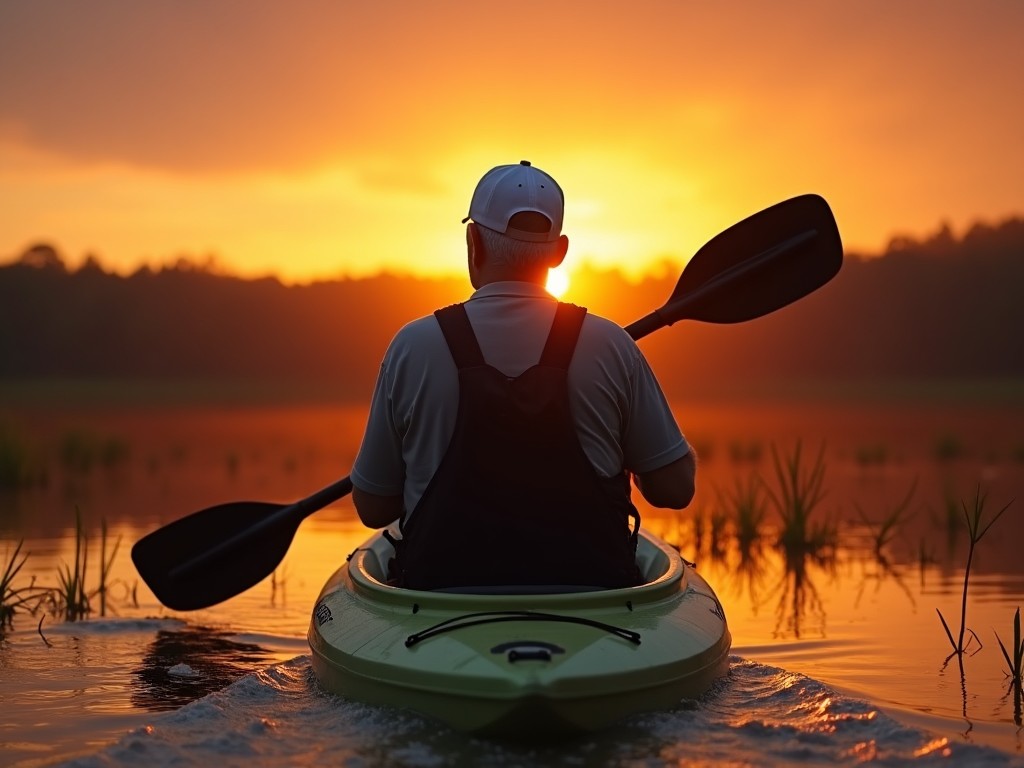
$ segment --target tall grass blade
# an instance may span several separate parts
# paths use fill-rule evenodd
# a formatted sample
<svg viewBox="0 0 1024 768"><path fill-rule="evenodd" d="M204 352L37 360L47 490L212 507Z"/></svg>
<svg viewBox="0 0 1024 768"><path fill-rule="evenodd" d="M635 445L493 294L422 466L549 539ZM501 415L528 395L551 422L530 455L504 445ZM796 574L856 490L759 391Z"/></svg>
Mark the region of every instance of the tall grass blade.
<svg viewBox="0 0 1024 768"><path fill-rule="evenodd" d="M936 609L938 615L952 647L954 653L959 651L957 644L949 627L940 610Z"/></svg>
<svg viewBox="0 0 1024 768"><path fill-rule="evenodd" d="M1015 669L1014 662L999 636L996 632L995 634L998 644L1003 654L1009 669L1009 675L1013 678Z"/></svg>
<svg viewBox="0 0 1024 768"><path fill-rule="evenodd" d="M1007 649L999 636L995 633L997 641L1008 666L1011 679L1016 686L1020 686L1024 675L1024 669L1021 668L1024 661L1024 642L1021 637L1020 609L1018 608L1015 613L1013 627L1014 632L1013 637L1012 654Z"/></svg>

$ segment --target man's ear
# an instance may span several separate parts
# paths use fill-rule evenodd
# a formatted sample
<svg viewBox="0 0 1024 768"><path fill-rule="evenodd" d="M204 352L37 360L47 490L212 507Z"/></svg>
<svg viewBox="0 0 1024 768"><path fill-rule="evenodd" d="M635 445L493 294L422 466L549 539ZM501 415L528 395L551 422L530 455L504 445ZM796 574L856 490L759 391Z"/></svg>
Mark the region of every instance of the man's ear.
<svg viewBox="0 0 1024 768"><path fill-rule="evenodd" d="M561 265L567 253L569 244L568 237L563 234L559 238L552 246L551 259L549 268L555 268Z"/></svg>
<svg viewBox="0 0 1024 768"><path fill-rule="evenodd" d="M470 264L478 269L482 268L485 255L482 240L478 225L474 222L470 222L467 226L466 236L467 240L467 252Z"/></svg>

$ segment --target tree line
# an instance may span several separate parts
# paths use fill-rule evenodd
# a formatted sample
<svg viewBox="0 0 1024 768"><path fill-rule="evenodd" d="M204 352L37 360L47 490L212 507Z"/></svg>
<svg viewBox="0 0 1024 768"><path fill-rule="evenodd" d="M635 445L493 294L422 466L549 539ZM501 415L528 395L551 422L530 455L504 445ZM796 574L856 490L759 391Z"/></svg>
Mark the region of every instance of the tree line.
<svg viewBox="0 0 1024 768"><path fill-rule="evenodd" d="M286 286L274 278L241 279L183 261L159 270L144 268L126 277L105 271L94 258L70 271L54 247L40 243L0 269L0 379L83 378L313 382L331 387L340 399L368 398L388 340L402 324L470 294L468 280L451 278L428 279L387 275ZM767 317L731 327L688 322L649 336L640 343L670 395L741 383L802 378L831 380L1024 377L1024 348L1019 335L1024 325L1024 219L1014 218L993 226L977 224L958 239L945 227L926 239L895 238L883 254L869 258L848 253L839 276L816 293ZM625 325L665 302L678 276L670 272L635 283L616 272L586 269L574 274L571 299Z"/></svg>

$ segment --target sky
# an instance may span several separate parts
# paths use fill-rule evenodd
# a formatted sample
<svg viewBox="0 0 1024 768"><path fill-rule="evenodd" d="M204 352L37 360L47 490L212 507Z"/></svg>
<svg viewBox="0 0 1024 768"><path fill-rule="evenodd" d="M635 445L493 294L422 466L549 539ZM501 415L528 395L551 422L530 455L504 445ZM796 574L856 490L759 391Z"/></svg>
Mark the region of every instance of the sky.
<svg viewBox="0 0 1024 768"><path fill-rule="evenodd" d="M714 234L757 210L794 195L815 191L830 201L848 251L879 253L893 235L928 236L946 221L958 233L977 220L993 223L1024 211L1024 3L1013 0L865 0L858 2L685 2L681 0L526 0L509 4L449 0L405 1L101 0L0 0L0 262L13 259L35 242L51 242L73 267L90 255L119 273L190 257L245 276L277 274L290 283L387 271L422 275L461 274L465 269L464 217L475 182L490 166L527 159L554 175L566 193L567 270L585 264L638 275L684 261Z"/></svg>

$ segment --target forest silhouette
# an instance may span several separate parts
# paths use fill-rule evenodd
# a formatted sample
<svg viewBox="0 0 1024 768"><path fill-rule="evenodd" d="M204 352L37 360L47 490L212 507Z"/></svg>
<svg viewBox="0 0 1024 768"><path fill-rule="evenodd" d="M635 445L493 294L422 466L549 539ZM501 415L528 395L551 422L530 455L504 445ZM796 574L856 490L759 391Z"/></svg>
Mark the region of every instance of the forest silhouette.
<svg viewBox="0 0 1024 768"><path fill-rule="evenodd" d="M429 279L387 275L286 286L275 278L241 279L184 261L156 271L145 267L126 277L107 272L92 258L72 272L54 247L40 243L0 269L0 380L93 379L170 382L204 380L246 383L271 382L326 388L340 400L367 400L389 339L404 323L470 295L468 279ZM670 396L730 390L756 392L759 385L785 381L833 381L855 386L860 381L1024 378L1024 348L1018 335L1024 324L1024 219L1012 218L994 226L979 223L957 239L946 226L926 239L895 238L883 254L870 257L848 254L839 275L816 293L769 316L735 326L717 326L688 321L642 340L641 345ZM679 271L633 283L617 272L585 268L574 273L570 299L625 325L661 305L672 291Z"/></svg>

